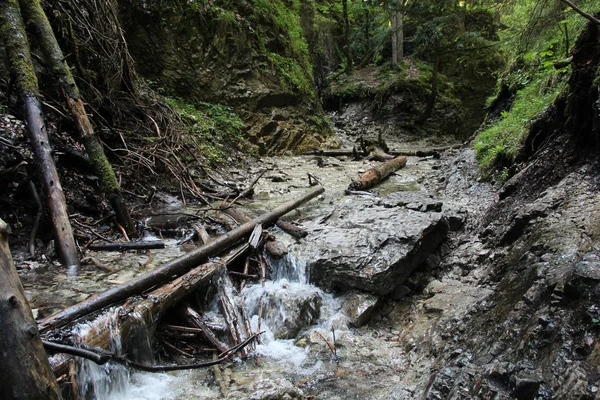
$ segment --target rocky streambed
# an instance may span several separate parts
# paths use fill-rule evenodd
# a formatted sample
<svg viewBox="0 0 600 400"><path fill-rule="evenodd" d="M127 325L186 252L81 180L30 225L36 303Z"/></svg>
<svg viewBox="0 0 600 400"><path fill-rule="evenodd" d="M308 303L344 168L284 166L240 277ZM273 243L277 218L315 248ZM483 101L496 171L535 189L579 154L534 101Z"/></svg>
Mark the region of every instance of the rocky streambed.
<svg viewBox="0 0 600 400"><path fill-rule="evenodd" d="M309 174L326 188L325 194L288 214L285 219L299 225L309 233L299 240L274 227L270 230L287 248L287 255L272 261L274 269L266 285L249 285L239 294L247 305L254 329L258 331L260 298L265 309L260 329L266 331L252 358L242 363L238 360L217 369L155 374L120 371L121 379L112 379L102 367L87 375L99 387L96 398L161 399L292 399L531 398L594 398L598 391L598 338L600 313L597 285L600 275L597 163L582 161L575 167L565 161L560 170L549 173L550 150L499 189L479 181L475 157L471 148L444 151L439 159L410 157L406 166L370 192L348 195L344 192L352 178L375 163L344 157L301 156L264 158L242 168L230 168L220 179L242 180L266 171L254 188L254 198L244 204L247 214L264 212L309 189ZM33 308L57 307L66 299L73 303L107 285L118 283L182 253L175 243L150 255L130 253L108 257L92 251L90 255L111 269L100 273L92 266L83 267L76 277L55 267L37 268L17 258ZM402 143L387 139L393 147L423 148L423 142Z"/></svg>

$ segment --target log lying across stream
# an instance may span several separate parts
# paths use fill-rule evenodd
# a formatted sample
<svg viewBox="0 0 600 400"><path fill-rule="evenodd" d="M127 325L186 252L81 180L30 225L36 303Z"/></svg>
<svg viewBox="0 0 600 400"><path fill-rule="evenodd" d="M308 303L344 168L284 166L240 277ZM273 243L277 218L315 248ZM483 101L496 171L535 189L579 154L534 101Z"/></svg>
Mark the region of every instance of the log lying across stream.
<svg viewBox="0 0 600 400"><path fill-rule="evenodd" d="M135 330L139 328L146 328L145 322L149 322L153 324L147 327L153 332L156 322L163 316L165 312L179 302L186 296L209 282L218 271L225 269L227 265L237 259L242 251L248 250L249 246L245 245L232 251L223 259L219 262L208 263L196 267L180 277L156 289L143 298L136 298L123 306L119 312L118 321L118 329L123 341L132 336ZM106 349L110 348L112 331L105 328L106 318L113 318L109 315L104 315L97 318L89 324L88 334L86 336L85 345L93 347L98 347ZM57 355L50 359L55 375L61 375L67 372L69 356ZM141 321L137 316L143 316L145 321ZM222 349L226 349L225 344Z"/></svg>
<svg viewBox="0 0 600 400"><path fill-rule="evenodd" d="M399 169L405 166L407 161L407 156L400 156L381 164L368 170L362 174L349 185L349 190L367 190L373 187L380 182Z"/></svg>
<svg viewBox="0 0 600 400"><path fill-rule="evenodd" d="M40 322L39 329L42 333L65 326L74 320L134 295L139 294L155 286L163 283L198 265L205 259L222 251L235 244L251 233L257 225L265 225L274 222L282 216L324 192L324 187L318 187L298 198L284 204L272 211L250 221L180 257L164 264L145 274L139 276L126 283L116 286L98 294L85 301L54 314Z"/></svg>

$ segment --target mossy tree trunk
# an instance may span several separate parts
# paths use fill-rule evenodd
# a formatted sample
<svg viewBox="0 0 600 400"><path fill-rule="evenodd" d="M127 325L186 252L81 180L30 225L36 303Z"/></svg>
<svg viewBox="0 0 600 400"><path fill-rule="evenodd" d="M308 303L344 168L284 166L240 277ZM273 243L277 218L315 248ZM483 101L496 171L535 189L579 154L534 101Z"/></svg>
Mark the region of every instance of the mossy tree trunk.
<svg viewBox="0 0 600 400"><path fill-rule="evenodd" d="M109 201L115 212L118 220L123 226L129 236L137 236L135 227L123 200L119 183L89 120L77 86L45 13L42 8L39 0L20 0L21 8L28 25L33 27L40 40L40 46L45 56L45 60L49 65L53 73L58 79L62 91L72 115L75 120L92 167L100 182L100 188Z"/></svg>
<svg viewBox="0 0 600 400"><path fill-rule="evenodd" d="M0 398L7 400L55 400L61 397L38 332L37 327L13 262L8 244L8 225L0 218L0 334L2 338L0 342Z"/></svg>
<svg viewBox="0 0 600 400"><path fill-rule="evenodd" d="M35 163L43 185L51 218L53 223L57 250L62 263L69 267L79 265L79 258L68 216L65 198L52 155L42 111L38 96L38 83L34 70L28 43L19 8L18 0L2 0L0 4L0 25L10 70L14 77L23 104L29 138L35 158Z"/></svg>

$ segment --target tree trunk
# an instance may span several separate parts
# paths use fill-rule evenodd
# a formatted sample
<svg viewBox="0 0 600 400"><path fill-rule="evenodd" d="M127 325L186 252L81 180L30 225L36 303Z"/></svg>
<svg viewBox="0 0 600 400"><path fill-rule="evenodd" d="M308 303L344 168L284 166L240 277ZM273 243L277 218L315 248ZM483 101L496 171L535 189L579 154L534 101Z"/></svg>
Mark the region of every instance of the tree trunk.
<svg viewBox="0 0 600 400"><path fill-rule="evenodd" d="M58 79L62 91L78 129L94 172L99 179L101 190L115 211L118 220L123 226L129 237L137 237L137 231L123 200L118 181L89 120L77 86L54 34L46 15L41 7L40 0L20 0L20 4L28 24L33 26L40 40L40 45L50 69Z"/></svg>
<svg viewBox="0 0 600 400"><path fill-rule="evenodd" d="M6 0L1 2L2 33L4 38L5 48L11 72L14 76L23 105L28 129L29 140L32 146L36 164L43 186L54 229L57 250L63 265L70 267L79 265L79 259L68 216L65 198L55 165L52 157L51 150L40 104L37 97L38 93L38 82L34 70L27 40L17 0Z"/></svg>
<svg viewBox="0 0 600 400"><path fill-rule="evenodd" d="M400 69L399 65L403 60L404 53L403 44L404 39L403 30L404 11L402 2L398 2L400 3L394 5L391 11L391 18L392 40L392 69Z"/></svg>
<svg viewBox="0 0 600 400"><path fill-rule="evenodd" d="M431 89L431 93L428 99L425 111L414 121L418 123L422 123L429 119L432 115L437 97L437 92L438 76L440 59L438 50L436 48L435 54L435 58L433 67Z"/></svg>
<svg viewBox="0 0 600 400"><path fill-rule="evenodd" d="M353 181L348 188L350 190L367 190L373 187L393 173L406 165L407 157L401 156L376 166L378 167L371 168L359 176L359 178Z"/></svg>
<svg viewBox="0 0 600 400"><path fill-rule="evenodd" d="M324 191L323 186L312 190L301 197L286 203L272 211L242 225L216 238L212 241L145 274L139 276L126 283L116 286L98 294L83 302L68 308L41 321L39 328L42 333L65 325L78 318L136 294L140 294L147 289L162 283L200 264L203 260L220 252L233 245L251 233L257 225L273 223L281 216L296 208L300 205L319 195Z"/></svg>
<svg viewBox="0 0 600 400"><path fill-rule="evenodd" d="M0 334L2 338L0 342L0 397L7 400L16 399L30 400L61 399L61 397L38 332L37 327L13 262L8 244L8 225L0 218Z"/></svg>
<svg viewBox="0 0 600 400"><path fill-rule="evenodd" d="M343 53L346 60L345 72L349 74L353 69L353 63L350 52L350 25L348 9L348 0L342 0L343 22Z"/></svg>

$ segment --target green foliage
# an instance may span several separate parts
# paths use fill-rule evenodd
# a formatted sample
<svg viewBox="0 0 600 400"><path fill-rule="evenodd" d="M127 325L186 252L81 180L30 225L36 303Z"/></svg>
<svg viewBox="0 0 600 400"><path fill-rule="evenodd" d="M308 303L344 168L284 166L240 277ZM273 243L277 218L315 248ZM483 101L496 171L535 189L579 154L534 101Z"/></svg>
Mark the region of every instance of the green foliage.
<svg viewBox="0 0 600 400"><path fill-rule="evenodd" d="M481 132L475 140L475 148L478 160L484 177L496 179L503 182L508 176L505 169L517 160L518 155L527 136L532 122L552 104L566 84L566 79L563 74L542 69L536 74L527 78L527 83L522 89L518 91L511 110L502 112L501 118L495 123Z"/></svg>
<svg viewBox="0 0 600 400"><path fill-rule="evenodd" d="M501 181L508 178L507 169L517 160L532 123L556 98L565 86L570 68L570 61L567 53L585 24L585 20L571 9L558 1L549 3L539 0L525 0L504 3L502 10L502 22L508 28L501 32L502 50L507 60L507 68L498 81L498 89L503 85L507 86L518 93L511 108L479 134L475 141L475 149L484 177L497 179ZM578 4L584 8L592 6L593 1L585 0Z"/></svg>
<svg viewBox="0 0 600 400"><path fill-rule="evenodd" d="M311 95L313 95L312 85L306 72L298 62L296 59L282 56L276 53L269 53L269 58L273 65L280 79L280 83L283 88L293 93L301 93Z"/></svg>
<svg viewBox="0 0 600 400"><path fill-rule="evenodd" d="M189 129L184 138L186 142L199 148L201 155L207 159L212 164L225 161L229 149L239 147L243 140L242 135L244 124L240 118L232 111L231 107L222 105L203 102L198 102L193 104L187 103L180 99L165 97L167 104L177 111Z"/></svg>

